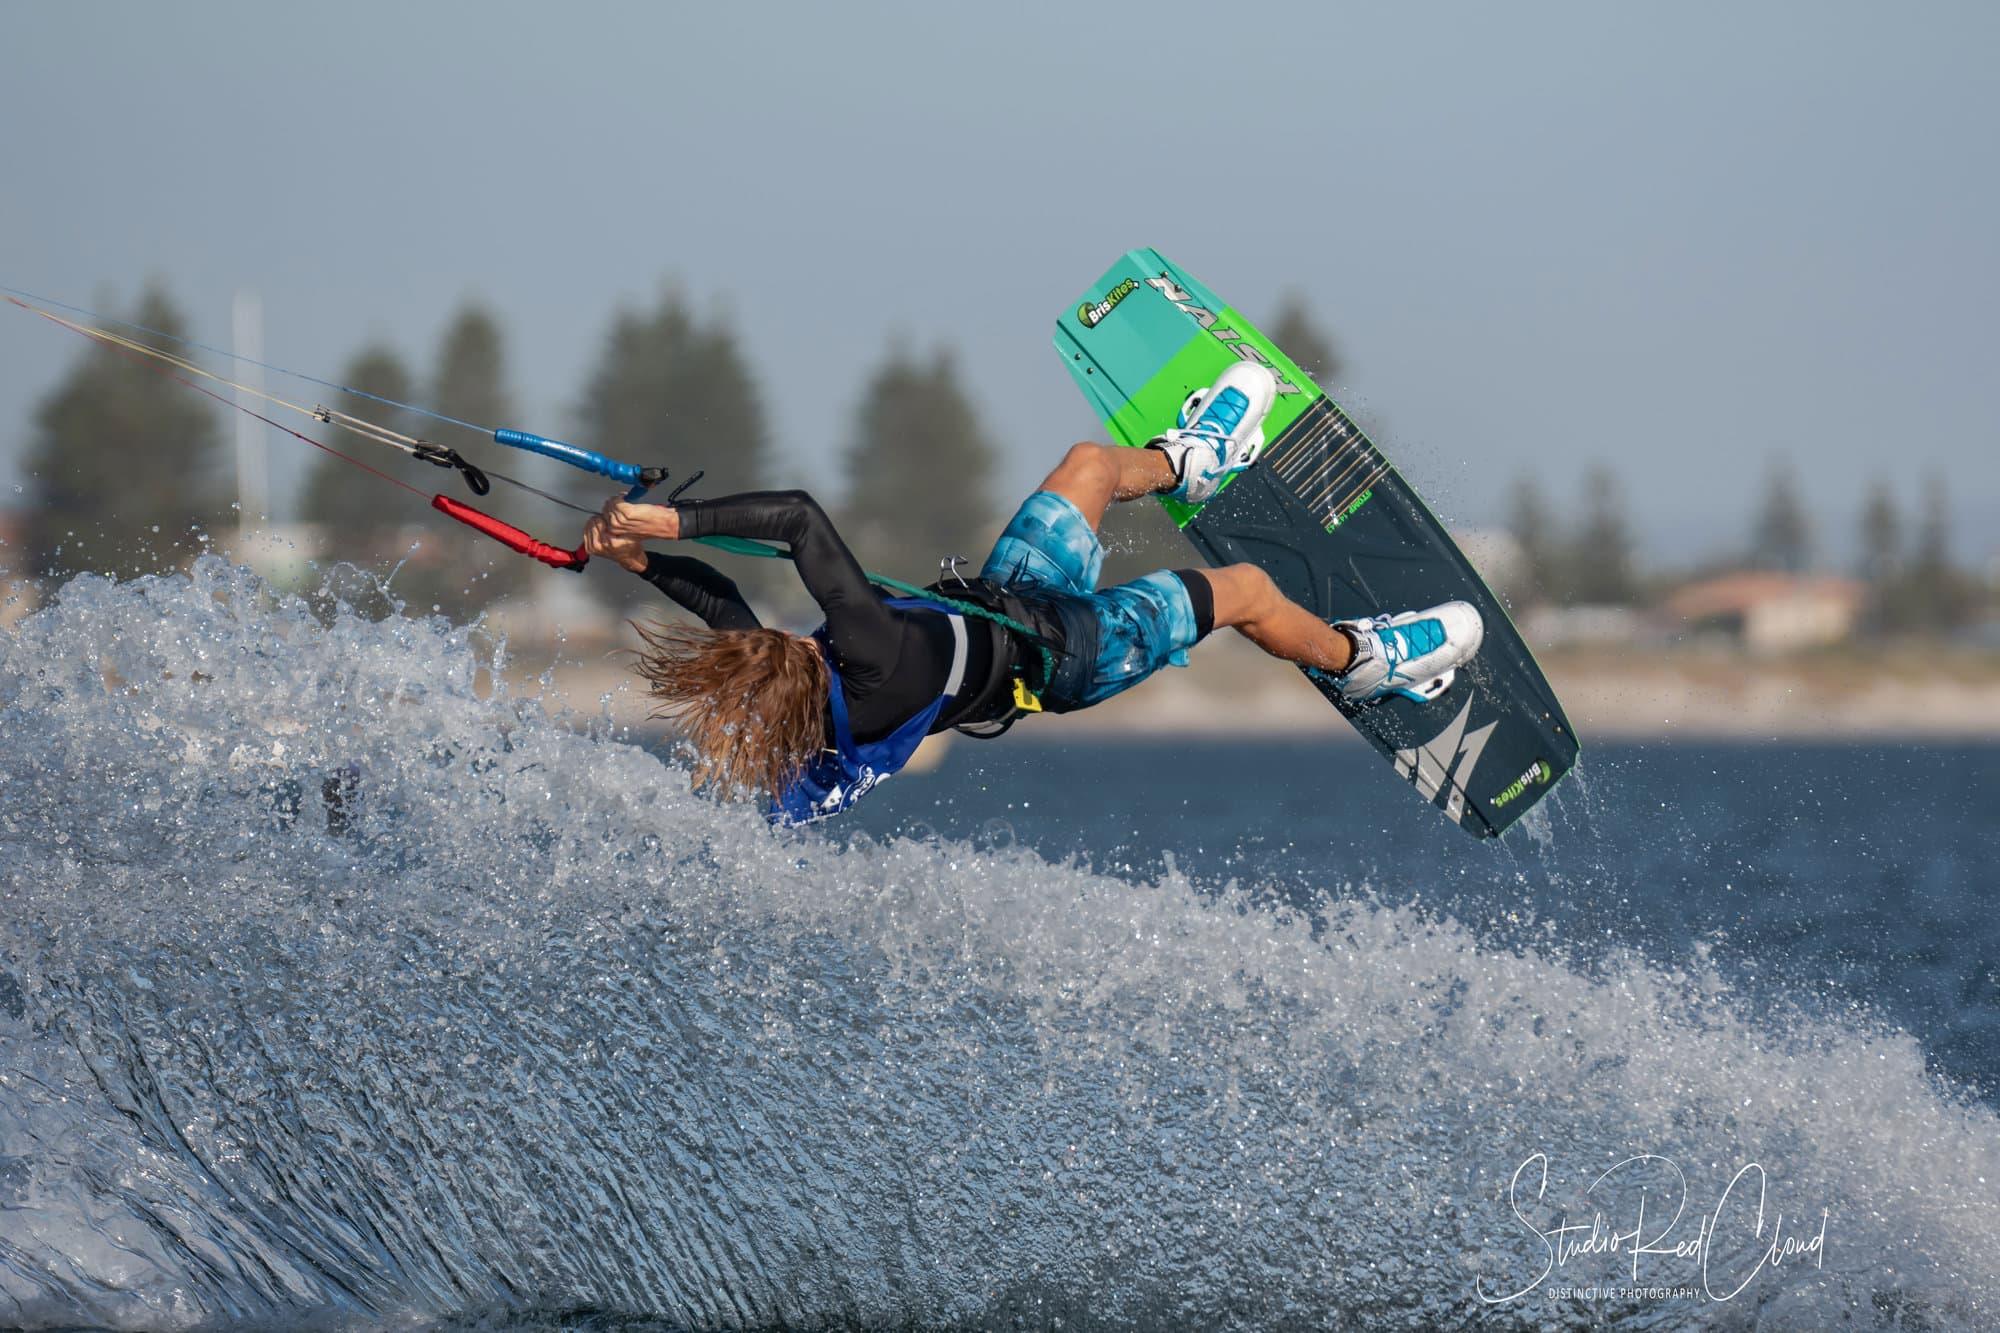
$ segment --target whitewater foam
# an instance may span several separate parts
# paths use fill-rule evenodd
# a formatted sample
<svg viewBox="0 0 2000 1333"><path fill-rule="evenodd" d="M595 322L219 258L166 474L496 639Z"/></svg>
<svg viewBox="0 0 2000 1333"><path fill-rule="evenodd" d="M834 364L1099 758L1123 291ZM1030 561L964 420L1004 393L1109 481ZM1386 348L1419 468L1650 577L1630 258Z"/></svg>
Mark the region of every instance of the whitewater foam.
<svg viewBox="0 0 2000 1333"><path fill-rule="evenodd" d="M685 771L595 721L559 717L505 685L503 648L474 629L314 610L212 557L181 578L74 581L0 642L0 1321L173 1327L230 1320L398 1320L595 1310L689 1325L1382 1327L1732 1324L1987 1327L2000 1321L1999 1128L1992 1113L1935 1082L1915 1041L1864 1016L1755 1010L1698 960L1687 970L1484 941L1457 923L1334 890L1308 914L1168 876L1140 885L1000 847L772 834L755 812L693 796ZM1732 1301L1631 1296L1629 1258L1574 1258L1516 1300L1547 1260L1528 1219L1626 1222L1649 1187L1648 1238L1673 1182L1650 1162L1583 1196L1596 1173L1642 1152L1673 1161L1689 1182L1683 1241L1745 1163L1768 1172L1770 1208L1810 1235L1825 1211L1825 1256L1764 1267ZM1717 1290L1765 1244L1732 1224L1708 1246ZM1645 1255L1640 1282L1700 1285L1698 1256ZM1550 1157L1546 1199L1517 1184L1537 1152ZM1555 1284L1601 1283L1604 1295L1552 1299Z"/></svg>

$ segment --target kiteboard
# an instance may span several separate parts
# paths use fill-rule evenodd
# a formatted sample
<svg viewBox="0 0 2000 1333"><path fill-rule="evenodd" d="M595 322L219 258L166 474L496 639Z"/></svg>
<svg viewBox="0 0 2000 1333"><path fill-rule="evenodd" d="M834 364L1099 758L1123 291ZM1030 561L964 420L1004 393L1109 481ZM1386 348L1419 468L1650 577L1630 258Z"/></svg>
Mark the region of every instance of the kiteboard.
<svg viewBox="0 0 2000 1333"><path fill-rule="evenodd" d="M1139 447L1175 424L1184 400L1241 358L1267 365L1279 380L1278 397L1263 426L1268 443L1257 461L1202 506L1162 499L1161 503L1210 564L1253 563L1268 572L1286 595L1329 620L1428 607L1450 599L1474 604L1484 621L1483 647L1444 693L1424 703L1398 696L1362 706L1345 702L1326 674L1307 669L1305 675L1418 793L1465 830L1496 838L1542 800L1577 763L1580 745L1552 689L1502 605L1416 492L1343 410L1261 332L1197 281L1150 248L1129 252L1058 319L1054 344L1116 443Z"/></svg>

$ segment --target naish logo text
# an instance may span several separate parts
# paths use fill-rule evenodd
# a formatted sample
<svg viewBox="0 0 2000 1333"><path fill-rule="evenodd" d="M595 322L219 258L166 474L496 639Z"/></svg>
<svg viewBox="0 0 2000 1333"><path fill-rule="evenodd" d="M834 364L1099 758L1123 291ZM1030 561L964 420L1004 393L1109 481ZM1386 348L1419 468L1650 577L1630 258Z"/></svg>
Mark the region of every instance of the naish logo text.
<svg viewBox="0 0 2000 1333"><path fill-rule="evenodd" d="M1077 309L1077 319L1085 328L1094 328L1124 299L1140 287L1136 279L1128 278L1113 288L1099 302L1085 302Z"/></svg>
<svg viewBox="0 0 2000 1333"><path fill-rule="evenodd" d="M1462 817L1465 804L1465 790L1498 720L1468 733L1467 729L1472 701L1468 698L1451 724L1425 745L1395 752L1394 764L1397 772L1411 782L1425 799L1437 804L1440 791L1445 793L1442 803L1445 812L1455 821Z"/></svg>
<svg viewBox="0 0 2000 1333"><path fill-rule="evenodd" d="M1552 775L1553 769L1546 761L1537 759L1521 776L1495 796L1490 803L1497 809L1505 806L1517 798L1531 786L1548 781Z"/></svg>
<svg viewBox="0 0 2000 1333"><path fill-rule="evenodd" d="M1239 358L1261 364L1272 370L1277 382L1277 393L1282 396L1304 392L1303 387L1290 381L1286 373L1273 363L1269 356L1241 333L1222 323L1217 315L1199 304L1193 295L1165 276L1146 279L1147 283L1183 312L1188 315Z"/></svg>

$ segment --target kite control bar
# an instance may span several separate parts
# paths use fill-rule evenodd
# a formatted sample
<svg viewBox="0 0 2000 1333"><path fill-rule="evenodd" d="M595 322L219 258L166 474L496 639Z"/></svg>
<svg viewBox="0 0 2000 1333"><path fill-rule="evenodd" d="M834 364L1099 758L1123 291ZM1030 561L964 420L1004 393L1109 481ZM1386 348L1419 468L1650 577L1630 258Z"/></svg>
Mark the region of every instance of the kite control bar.
<svg viewBox="0 0 2000 1333"><path fill-rule="evenodd" d="M528 432L502 428L492 432L493 441L504 446L537 453L627 486L626 502L636 502L668 478L666 467L645 467L617 460L591 449ZM522 554L558 569L581 570L589 561L583 545L568 550L549 544L506 522L446 496L438 495L431 500L434 508ZM485 494L484 477L446 450L440 455L419 452L419 457L443 466L458 466L477 493ZM700 476L699 472L675 492L676 497Z"/></svg>
<svg viewBox="0 0 2000 1333"><path fill-rule="evenodd" d="M432 498L432 507L490 537L515 551L558 569L581 570L588 562L589 556L581 545L572 550L566 550L541 541L512 525L440 493Z"/></svg>
<svg viewBox="0 0 2000 1333"><path fill-rule="evenodd" d="M501 445L544 455L585 471L604 476L629 488L626 498L627 502L635 502L668 477L666 468L641 466L616 460L594 450L527 432L499 428L493 432L493 440Z"/></svg>
<svg viewBox="0 0 2000 1333"><path fill-rule="evenodd" d="M626 502L636 502L668 478L668 469L626 463L590 449L528 432L502 428L491 433L496 444L536 453L627 486ZM539 540L523 530L471 506L439 494L432 499L432 507L516 551L557 569L580 571L590 560L583 545L567 550ZM477 494L486 494L485 478L453 453L429 446L429 452L418 452L417 457L443 466L459 468ZM545 492L538 492L564 505L570 503ZM675 491L676 498L698 476Z"/></svg>

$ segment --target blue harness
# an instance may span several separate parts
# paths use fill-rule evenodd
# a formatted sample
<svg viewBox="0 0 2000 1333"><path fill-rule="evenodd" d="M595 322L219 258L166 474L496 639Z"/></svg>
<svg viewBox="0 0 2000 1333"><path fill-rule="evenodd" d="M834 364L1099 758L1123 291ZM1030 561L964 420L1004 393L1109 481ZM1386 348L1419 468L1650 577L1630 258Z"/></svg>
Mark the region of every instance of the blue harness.
<svg viewBox="0 0 2000 1333"><path fill-rule="evenodd" d="M949 616L954 636L954 659L945 686L938 697L883 738L865 743L857 742L850 729L842 682L824 626L813 634L827 662L830 679L829 702L834 744L820 753L773 805L768 816L774 824L795 825L816 821L844 811L879 783L903 767L921 744L942 709L963 687L968 655L968 633L964 617L941 603L925 599L889 599L883 604L897 610L921 609Z"/></svg>

